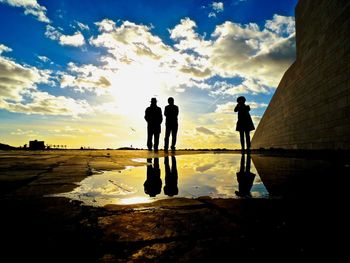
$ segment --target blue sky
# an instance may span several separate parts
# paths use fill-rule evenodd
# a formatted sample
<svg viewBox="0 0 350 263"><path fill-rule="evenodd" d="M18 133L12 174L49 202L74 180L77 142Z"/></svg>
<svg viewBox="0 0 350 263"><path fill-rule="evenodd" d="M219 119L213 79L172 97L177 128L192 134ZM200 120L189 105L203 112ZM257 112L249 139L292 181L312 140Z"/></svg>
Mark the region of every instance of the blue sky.
<svg viewBox="0 0 350 263"><path fill-rule="evenodd" d="M237 148L238 137L235 131L236 117L232 110L237 96L244 95L252 109L251 114L257 125L283 74L295 58L295 39L294 10L297 0L267 0L197 1L193 0L179 1L120 1L104 0L68 1L0 0L0 126L0 142L15 145L22 145L35 137L49 144L63 144L73 148L83 146L102 148L128 146L145 147L145 123L143 115L151 97L156 96L163 109L168 96L173 96L180 109L179 147L190 148L219 147Z"/></svg>

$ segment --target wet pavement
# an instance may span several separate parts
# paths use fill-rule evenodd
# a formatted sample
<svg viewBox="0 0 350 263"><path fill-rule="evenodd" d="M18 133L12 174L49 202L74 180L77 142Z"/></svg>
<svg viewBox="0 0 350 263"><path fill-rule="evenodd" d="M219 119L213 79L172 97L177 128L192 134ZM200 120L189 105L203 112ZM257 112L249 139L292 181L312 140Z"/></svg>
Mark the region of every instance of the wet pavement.
<svg viewBox="0 0 350 263"><path fill-rule="evenodd" d="M347 156L285 156L253 153L249 156L231 152L176 151L176 156L165 157L163 152L155 153L144 151L61 151L0 151L0 190L1 218L0 225L2 250L0 262L17 262L21 260L40 262L200 262L216 261L225 262L234 258L257 259L297 259L330 256L335 259L346 252L343 238L347 239L348 219L346 210L348 195L348 178L350 174L350 163Z"/></svg>
<svg viewBox="0 0 350 263"><path fill-rule="evenodd" d="M260 198L268 198L269 195L255 168L250 155L226 154L218 154L209 153L205 154L196 154L181 156L169 156L158 158L133 159L133 161L140 162L145 165L138 167L130 166L123 170L94 171L94 174L79 182L77 187L72 191L58 194L51 196L66 197L75 200L82 201L85 205L101 206L112 204L132 204L153 202L158 200L176 198L174 197L189 198L209 197L212 198L239 198L243 197Z"/></svg>

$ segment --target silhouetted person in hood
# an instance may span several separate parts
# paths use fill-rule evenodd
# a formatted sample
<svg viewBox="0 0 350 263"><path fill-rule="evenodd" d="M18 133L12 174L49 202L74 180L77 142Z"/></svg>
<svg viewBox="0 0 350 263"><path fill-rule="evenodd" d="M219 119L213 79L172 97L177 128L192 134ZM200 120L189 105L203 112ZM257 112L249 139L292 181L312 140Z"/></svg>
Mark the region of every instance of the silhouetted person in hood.
<svg viewBox="0 0 350 263"><path fill-rule="evenodd" d="M148 165L147 166L147 177L145 182L144 183L144 192L150 196L150 197L154 197L161 192L162 181L160 176L159 159L160 158L154 158L154 162L152 165L152 159L148 157L147 161Z"/></svg>
<svg viewBox="0 0 350 263"><path fill-rule="evenodd" d="M249 105L245 105L245 101L246 101L245 97L241 96L237 98L237 104L234 110L236 112L238 112L238 119L236 127L236 131L239 131L240 135L240 139L242 151L244 151L245 147L244 136L245 135L247 151L248 150L250 149L250 131L254 130L255 128L250 115L249 113L250 109Z"/></svg>
<svg viewBox="0 0 350 263"><path fill-rule="evenodd" d="M179 111L178 106L174 105L174 99L171 97L169 97L168 100L169 105L166 106L164 112L165 117L166 115L166 124L165 122L166 127L164 143L164 150L167 151L169 146L169 139L171 133L172 139L171 148L173 151L175 150L176 140L178 128L178 117Z"/></svg>
<svg viewBox="0 0 350 263"><path fill-rule="evenodd" d="M152 140L154 136L154 142L153 146L155 151L158 151L159 139L160 133L161 133L162 113L161 108L157 106L157 102L156 98L152 98L151 101L151 105L146 109L145 113L145 117L144 117L148 124L147 129L147 144L148 150L152 150Z"/></svg>

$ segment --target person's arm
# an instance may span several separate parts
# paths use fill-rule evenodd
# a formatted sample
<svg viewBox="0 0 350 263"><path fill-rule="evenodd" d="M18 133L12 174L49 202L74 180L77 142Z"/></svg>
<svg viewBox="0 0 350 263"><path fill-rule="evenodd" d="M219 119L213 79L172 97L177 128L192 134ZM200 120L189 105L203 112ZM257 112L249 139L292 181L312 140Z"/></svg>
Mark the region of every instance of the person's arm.
<svg viewBox="0 0 350 263"><path fill-rule="evenodd" d="M179 109L176 105L176 117L177 117L179 113Z"/></svg>
<svg viewBox="0 0 350 263"><path fill-rule="evenodd" d="M161 124L163 120L162 113L162 111L160 107L159 109L160 123Z"/></svg>
<svg viewBox="0 0 350 263"><path fill-rule="evenodd" d="M237 112L238 111L240 106L239 105L238 103L234 109L234 112Z"/></svg>
<svg viewBox="0 0 350 263"><path fill-rule="evenodd" d="M148 122L149 121L148 118L149 120L148 113L148 112L146 108L145 113L144 119Z"/></svg>
<svg viewBox="0 0 350 263"><path fill-rule="evenodd" d="M251 106L247 105L247 111L250 111L250 107Z"/></svg>

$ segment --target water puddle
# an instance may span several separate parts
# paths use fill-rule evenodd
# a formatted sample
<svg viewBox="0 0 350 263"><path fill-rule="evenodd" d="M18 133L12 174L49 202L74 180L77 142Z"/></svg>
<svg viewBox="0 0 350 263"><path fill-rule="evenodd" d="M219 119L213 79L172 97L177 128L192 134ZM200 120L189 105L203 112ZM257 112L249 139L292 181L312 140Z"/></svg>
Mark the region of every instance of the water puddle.
<svg viewBox="0 0 350 263"><path fill-rule="evenodd" d="M139 158L134 161L144 162L146 166L136 167L128 167L127 169L119 171L106 171L92 175L77 184L80 185L71 192L54 195L81 201L86 205L101 206L108 204L131 204L152 202L156 200L178 197L195 198L206 196L213 198L267 198L269 195L256 170L250 156L234 154L199 154L195 155L172 156L161 158L143 159Z"/></svg>

